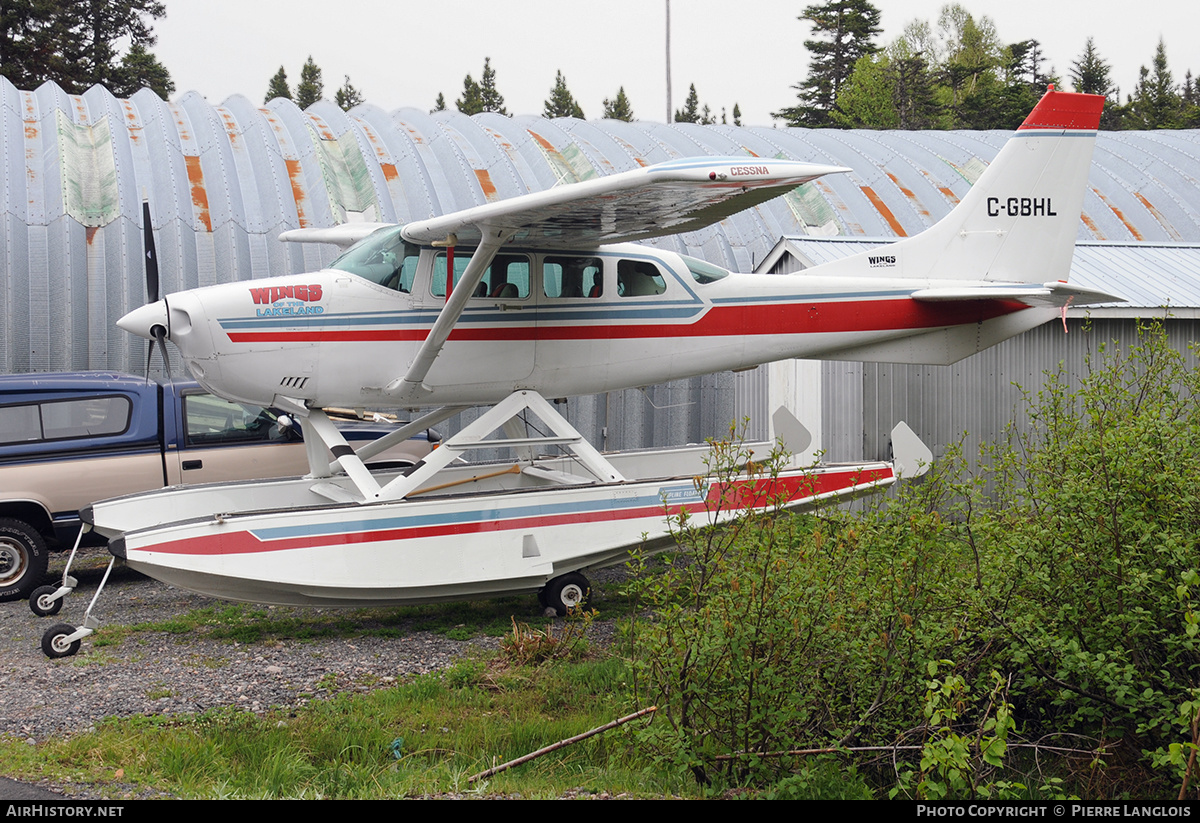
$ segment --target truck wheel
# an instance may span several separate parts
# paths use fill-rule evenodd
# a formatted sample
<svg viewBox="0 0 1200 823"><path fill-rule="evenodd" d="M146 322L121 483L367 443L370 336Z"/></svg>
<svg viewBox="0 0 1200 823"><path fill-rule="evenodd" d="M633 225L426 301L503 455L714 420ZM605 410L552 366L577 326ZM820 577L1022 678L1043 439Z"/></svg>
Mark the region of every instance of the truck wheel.
<svg viewBox="0 0 1200 823"><path fill-rule="evenodd" d="M570 609L584 607L590 594L590 584L582 574L575 572L571 572L557 577L549 581L543 590L538 594L546 607L553 608L559 617L565 617Z"/></svg>
<svg viewBox="0 0 1200 823"><path fill-rule="evenodd" d="M55 615L60 611L63 603L63 598L51 599L51 597L59 588L54 585L39 586L30 594L29 605L34 614L41 617Z"/></svg>
<svg viewBox="0 0 1200 823"><path fill-rule="evenodd" d="M43 539L37 531L24 521L13 519L0 519L0 603L25 597L41 582L48 565L48 553Z"/></svg>
<svg viewBox="0 0 1200 823"><path fill-rule="evenodd" d="M66 657L76 654L80 650L81 640L76 640L67 644L66 639L77 630L74 626L67 624L57 624L46 631L43 636L41 646L44 653L48 658L54 659Z"/></svg>

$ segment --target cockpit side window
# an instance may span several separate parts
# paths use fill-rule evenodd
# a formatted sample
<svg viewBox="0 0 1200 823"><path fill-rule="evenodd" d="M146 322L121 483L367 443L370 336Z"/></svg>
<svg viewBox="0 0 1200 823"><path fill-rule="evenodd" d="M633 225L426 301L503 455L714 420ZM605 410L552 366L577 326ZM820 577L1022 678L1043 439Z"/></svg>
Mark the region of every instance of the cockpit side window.
<svg viewBox="0 0 1200 823"><path fill-rule="evenodd" d="M333 261L328 268L351 273L388 288L405 293L410 293L419 261L419 248L404 241L401 235L402 227L395 227L375 232Z"/></svg>
<svg viewBox="0 0 1200 823"><path fill-rule="evenodd" d="M546 257L543 262L543 290L546 297L553 298L600 298L603 293L603 263L600 258L588 257Z"/></svg>
<svg viewBox="0 0 1200 823"><path fill-rule="evenodd" d="M648 296L662 294L666 289L666 281L658 267L653 262L642 260L619 260L617 267L618 280L617 291L619 296L625 297Z"/></svg>
<svg viewBox="0 0 1200 823"><path fill-rule="evenodd" d="M530 265L528 256L517 254L497 254L472 296L477 298L520 299L528 298L530 291ZM431 286L433 296L446 297L447 263L445 252L438 252L434 262ZM454 257L454 284L459 283L472 257L472 250L456 251Z"/></svg>

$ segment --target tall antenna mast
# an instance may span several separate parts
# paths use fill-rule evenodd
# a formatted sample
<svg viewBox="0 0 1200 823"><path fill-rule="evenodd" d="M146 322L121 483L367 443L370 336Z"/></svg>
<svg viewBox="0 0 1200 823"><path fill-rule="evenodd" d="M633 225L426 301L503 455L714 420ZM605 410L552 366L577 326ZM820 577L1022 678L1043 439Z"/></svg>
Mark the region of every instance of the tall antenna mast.
<svg viewBox="0 0 1200 823"><path fill-rule="evenodd" d="M665 0L666 10L666 122L671 123L673 114L672 103L670 40L671 27L670 24L670 0Z"/></svg>

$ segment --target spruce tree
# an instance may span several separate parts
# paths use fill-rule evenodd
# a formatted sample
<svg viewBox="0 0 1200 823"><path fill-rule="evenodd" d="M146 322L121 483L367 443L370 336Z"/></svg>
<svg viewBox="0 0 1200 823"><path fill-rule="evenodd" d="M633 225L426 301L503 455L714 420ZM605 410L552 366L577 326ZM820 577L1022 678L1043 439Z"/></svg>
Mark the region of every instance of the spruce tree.
<svg viewBox="0 0 1200 823"><path fill-rule="evenodd" d="M738 127L742 126L740 106L735 102L732 112L733 121L733 125Z"/></svg>
<svg viewBox="0 0 1200 823"><path fill-rule="evenodd" d="M344 75L344 85L335 93L335 103L346 112L354 107L364 102L364 98L361 92L355 87L351 83L348 75Z"/></svg>
<svg viewBox="0 0 1200 823"><path fill-rule="evenodd" d="M561 70L557 71L555 84L548 99L544 103L543 115L547 118L572 117L579 119L585 119L583 111L567 87L565 79Z"/></svg>
<svg viewBox="0 0 1200 823"><path fill-rule="evenodd" d="M490 57L485 57L485 63L479 87L482 106L482 111L507 115L503 96L499 93L495 83L495 70L490 67Z"/></svg>
<svg viewBox="0 0 1200 823"><path fill-rule="evenodd" d="M613 100L605 98L603 102L603 118L608 119L618 120L629 122L634 121L634 113L624 90L623 86L620 86L617 94Z"/></svg>
<svg viewBox="0 0 1200 823"><path fill-rule="evenodd" d="M281 65L275 75L271 78L267 92L264 100L264 104L278 98L292 99L292 93L287 81L286 69Z"/></svg>
<svg viewBox="0 0 1200 823"><path fill-rule="evenodd" d="M1110 65L1099 54L1092 37L1088 37L1083 52L1078 59L1072 62L1069 74L1076 92L1102 95L1106 98L1101 116L1100 127L1104 129L1115 129L1120 127L1122 111L1119 101L1119 90L1112 81Z"/></svg>
<svg viewBox="0 0 1200 823"><path fill-rule="evenodd" d="M674 111L673 122L697 123L701 122L702 115L697 92L694 84L690 84L689 93L685 101L684 108Z"/></svg>
<svg viewBox="0 0 1200 823"><path fill-rule="evenodd" d="M446 102L443 93L439 92L436 99L434 108L432 109L430 113L446 110Z"/></svg>
<svg viewBox="0 0 1200 823"><path fill-rule="evenodd" d="M175 85L170 76L169 72L161 62L140 43L134 43L122 58L118 68L114 75L115 81L110 90L116 96L127 97L144 87L152 90L165 101L175 90Z"/></svg>
<svg viewBox="0 0 1200 823"><path fill-rule="evenodd" d="M1110 79L1110 65L1101 58L1094 44L1094 38L1089 36L1086 41L1084 51L1078 59L1072 62L1069 74L1076 92L1090 94L1097 94L1111 97L1117 89Z"/></svg>
<svg viewBox="0 0 1200 823"><path fill-rule="evenodd" d="M484 111L482 99L482 92L479 85L468 73L464 79L464 86L462 95L455 104L458 111L468 115L473 115Z"/></svg>
<svg viewBox="0 0 1200 823"><path fill-rule="evenodd" d="M1144 129L1177 128L1181 120L1182 102L1175 85L1167 60L1164 41L1160 38L1152 65L1152 71L1142 65L1129 108L1130 127Z"/></svg>
<svg viewBox="0 0 1200 823"><path fill-rule="evenodd" d="M774 117L786 120L789 124L816 127L831 125L831 115L842 86L854 71L855 64L861 57L875 53L878 49L873 40L880 32L880 11L867 0L830 0L822 4L807 7L799 19L811 22L811 32L817 39L806 40L804 45L811 55L807 80L793 87L798 91L799 104L773 113Z"/></svg>
<svg viewBox="0 0 1200 823"><path fill-rule="evenodd" d="M321 99L323 94L322 71L315 63L310 54L301 70L300 81L296 88L295 102L302 111Z"/></svg>

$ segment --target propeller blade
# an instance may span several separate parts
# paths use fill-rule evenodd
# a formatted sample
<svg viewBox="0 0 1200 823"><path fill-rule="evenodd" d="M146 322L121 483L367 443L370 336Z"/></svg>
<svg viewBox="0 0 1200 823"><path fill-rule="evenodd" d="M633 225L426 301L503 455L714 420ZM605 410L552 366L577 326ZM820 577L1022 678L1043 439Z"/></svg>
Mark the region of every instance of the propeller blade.
<svg viewBox="0 0 1200 823"><path fill-rule="evenodd" d="M145 266L146 283L148 303L153 303L159 301L159 274L151 218L150 205L148 200L144 200L142 209L143 215Z"/></svg>
<svg viewBox="0 0 1200 823"><path fill-rule="evenodd" d="M166 344L166 332L161 326L157 326L155 331L154 340L151 341L151 349L155 340L157 340L164 364L167 377L169 382L173 382L173 376L171 370Z"/></svg>

